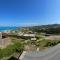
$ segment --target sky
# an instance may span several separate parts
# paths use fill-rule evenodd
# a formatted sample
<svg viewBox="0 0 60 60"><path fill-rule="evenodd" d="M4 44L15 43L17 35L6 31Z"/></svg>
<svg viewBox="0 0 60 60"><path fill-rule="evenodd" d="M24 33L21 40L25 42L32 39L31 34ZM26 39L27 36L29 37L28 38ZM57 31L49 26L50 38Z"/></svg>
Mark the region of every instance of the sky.
<svg viewBox="0 0 60 60"><path fill-rule="evenodd" d="M34 25L39 25L52 24L56 24L60 23L60 0L0 0L0 25L3 26L10 26L8 25L13 26L21 26Z"/></svg>

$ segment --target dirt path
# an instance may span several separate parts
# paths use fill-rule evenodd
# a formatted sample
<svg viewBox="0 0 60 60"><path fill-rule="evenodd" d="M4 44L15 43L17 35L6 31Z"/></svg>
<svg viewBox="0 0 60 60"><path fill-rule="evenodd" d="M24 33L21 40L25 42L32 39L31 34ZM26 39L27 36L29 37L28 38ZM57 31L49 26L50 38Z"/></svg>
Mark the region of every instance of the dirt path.
<svg viewBox="0 0 60 60"><path fill-rule="evenodd" d="M55 40L60 40L60 35L54 35L50 36L48 36L44 39Z"/></svg>

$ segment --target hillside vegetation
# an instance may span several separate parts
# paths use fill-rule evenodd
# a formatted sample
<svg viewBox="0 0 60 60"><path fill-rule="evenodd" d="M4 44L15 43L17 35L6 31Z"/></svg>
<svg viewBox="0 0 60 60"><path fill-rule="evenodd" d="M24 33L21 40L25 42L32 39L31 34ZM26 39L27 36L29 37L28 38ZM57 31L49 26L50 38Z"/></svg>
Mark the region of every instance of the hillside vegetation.
<svg viewBox="0 0 60 60"><path fill-rule="evenodd" d="M47 25L35 26L27 27L23 27L26 29L27 28L32 31L34 32L41 33L41 32L49 34L60 34L60 24L50 24L52 25Z"/></svg>
<svg viewBox="0 0 60 60"><path fill-rule="evenodd" d="M7 48L0 49L0 59L4 58L5 57L9 57L15 53L18 53L20 54L24 51L22 50L31 51L37 51L37 49L38 47L40 52L41 49L49 48L47 47L52 47L60 43L60 38L59 40L55 40L45 39L45 35L44 34L40 34L42 33L54 35L59 35L60 33L60 24L51 24L53 25L48 25L36 26L24 27L20 28L19 26L16 30L11 30L11 34L13 35L9 36L9 37L11 40L13 44L6 47ZM36 37L39 37L35 40L27 39L27 36L25 40L25 38L23 39L20 37L19 39L17 35L14 35L19 33L21 33L26 34L24 33L28 34L32 34L30 33L35 34L36 34ZM14 32L12 34L12 31L16 31ZM24 37L23 35L22 37ZM5 60L7 60L6 58ZM47 37L48 37L48 36L47 35Z"/></svg>

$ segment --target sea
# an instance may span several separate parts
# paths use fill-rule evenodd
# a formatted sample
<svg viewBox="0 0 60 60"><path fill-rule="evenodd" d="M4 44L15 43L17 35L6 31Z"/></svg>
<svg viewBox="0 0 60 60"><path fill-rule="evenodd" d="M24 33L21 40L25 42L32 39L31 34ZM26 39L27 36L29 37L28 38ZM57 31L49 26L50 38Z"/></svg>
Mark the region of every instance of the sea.
<svg viewBox="0 0 60 60"><path fill-rule="evenodd" d="M2 32L6 30L16 30L18 28L14 26L15 27L11 27L7 26L8 27L0 27L0 32Z"/></svg>

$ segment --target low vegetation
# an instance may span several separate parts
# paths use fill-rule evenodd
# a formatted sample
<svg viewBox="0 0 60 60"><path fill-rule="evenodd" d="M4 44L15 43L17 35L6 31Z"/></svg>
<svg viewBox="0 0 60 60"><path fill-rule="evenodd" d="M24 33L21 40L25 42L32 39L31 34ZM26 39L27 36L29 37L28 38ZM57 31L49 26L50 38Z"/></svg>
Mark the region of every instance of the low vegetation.
<svg viewBox="0 0 60 60"><path fill-rule="evenodd" d="M34 41L29 39L28 40L15 38L16 37L11 37L13 43L21 42L24 46L26 45L30 46L28 45L35 45L37 47L51 47L56 45L60 43L60 40L53 40L45 39L45 37L44 36L40 36L40 38Z"/></svg>
<svg viewBox="0 0 60 60"><path fill-rule="evenodd" d="M60 40L47 40L43 38L46 38L42 36L42 38L40 35L40 38L34 41L30 40L19 39L19 38L14 37L10 37L11 41L12 39L13 44L6 47L7 48L0 49L0 59L6 57L8 57L14 54L15 53L20 53L20 55L23 51L24 50L26 49L23 47L29 46L28 49L29 47L31 51L31 49L35 49L35 50L35 52L37 48L41 49L40 48L42 49L46 47L49 48L47 47L51 47L57 45L59 42L60 44ZM33 51L34 51L34 50L33 50Z"/></svg>
<svg viewBox="0 0 60 60"><path fill-rule="evenodd" d="M0 59L4 57L8 57L14 53L20 53L21 54L22 53L24 49L22 48L24 48L23 43L22 45L19 41L19 43L15 43L12 45L10 45L3 49L0 49Z"/></svg>
<svg viewBox="0 0 60 60"><path fill-rule="evenodd" d="M45 26L43 25L43 26L27 27L27 31L26 28L22 29L19 28L19 29L16 30L15 32L16 34L20 32L24 32L24 33L31 33L32 32L32 33L35 33L37 36L39 38L37 40L32 40L27 38L23 38L23 39L22 38L19 38L18 37L13 35L9 37L10 38L13 44L6 47L6 48L0 49L0 59L4 58L4 57L9 57L15 53L20 53L21 54L23 52L23 50L27 50L28 51L28 50L31 51L32 50L34 51L35 48L35 52L37 50L38 47L40 51L40 47L42 49L47 47L48 48L48 47L52 47L60 43L60 40L48 40L48 39L45 39L45 37L44 34L41 34L41 33L46 33L46 34L56 34L57 35L57 34L60 34L60 27L57 27L57 26L60 26L60 25L47 25ZM25 49L25 47L27 48ZM51 26L53 26L51 27ZM27 50L27 49L29 49ZM56 27L55 26L56 26Z"/></svg>
<svg viewBox="0 0 60 60"><path fill-rule="evenodd" d="M40 41L38 40L35 44L37 45L35 46L47 47L51 47L57 45L59 42L60 44L60 39L59 41L55 40L44 40L46 39Z"/></svg>

